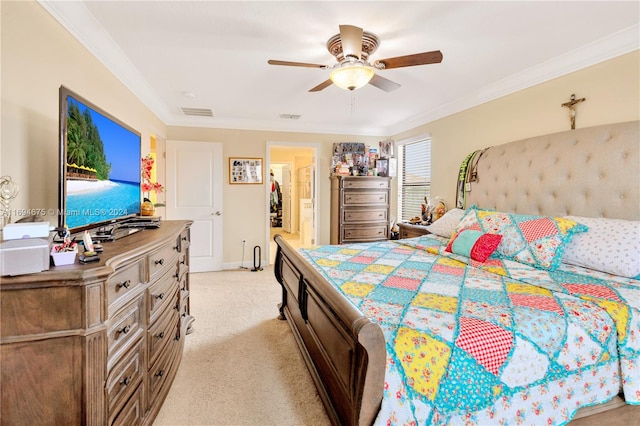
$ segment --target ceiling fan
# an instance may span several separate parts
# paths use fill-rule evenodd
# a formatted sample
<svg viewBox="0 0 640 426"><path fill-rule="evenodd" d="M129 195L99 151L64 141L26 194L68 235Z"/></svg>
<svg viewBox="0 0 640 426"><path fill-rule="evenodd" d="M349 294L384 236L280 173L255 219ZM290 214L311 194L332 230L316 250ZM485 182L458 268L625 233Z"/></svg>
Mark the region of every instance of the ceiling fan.
<svg viewBox="0 0 640 426"><path fill-rule="evenodd" d="M429 64L441 62L443 57L441 51L433 51L377 60L372 64L368 62L369 56L375 52L380 43L379 38L374 34L352 25L339 25L340 32L329 39L326 47L338 62L333 65L324 65L276 60L268 60L269 64L276 65L317 68L332 70L329 79L312 88L308 92L318 92L333 84L341 88L352 91L369 84L387 92L398 89L401 85L379 75L374 71L381 70Z"/></svg>

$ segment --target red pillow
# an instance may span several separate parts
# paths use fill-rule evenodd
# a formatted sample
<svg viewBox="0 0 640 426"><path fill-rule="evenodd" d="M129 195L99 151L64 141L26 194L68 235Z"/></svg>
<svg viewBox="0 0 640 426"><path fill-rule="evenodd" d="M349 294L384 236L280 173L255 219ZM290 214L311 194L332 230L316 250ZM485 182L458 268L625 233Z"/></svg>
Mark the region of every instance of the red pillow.
<svg viewBox="0 0 640 426"><path fill-rule="evenodd" d="M485 234L478 230L464 229L451 238L445 250L445 251L468 257L479 262L484 263L498 247L502 238L501 234Z"/></svg>

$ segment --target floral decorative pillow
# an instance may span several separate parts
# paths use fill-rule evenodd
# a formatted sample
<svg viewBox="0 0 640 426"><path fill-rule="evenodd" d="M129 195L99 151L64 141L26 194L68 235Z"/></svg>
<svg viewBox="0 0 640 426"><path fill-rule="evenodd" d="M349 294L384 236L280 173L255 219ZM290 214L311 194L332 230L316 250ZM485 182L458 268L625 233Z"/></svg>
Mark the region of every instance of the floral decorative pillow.
<svg viewBox="0 0 640 426"><path fill-rule="evenodd" d="M640 221L630 221L618 219L596 218L591 218L572 216L566 216L567 219L577 221L589 227L588 232L576 235L566 249L561 262L565 263L580 266L624 277L638 279L640 274Z"/></svg>
<svg viewBox="0 0 640 426"><path fill-rule="evenodd" d="M455 208L446 212L442 217L425 228L431 233L446 238L450 238L455 231L457 226L464 215L465 214L465 210Z"/></svg>
<svg viewBox="0 0 640 426"><path fill-rule="evenodd" d="M554 270L560 265L565 248L575 233L588 231L587 226L566 218L516 214L493 211L483 210L473 206L466 213L456 228L457 233L468 228L486 233L503 235L495 254L501 257L543 269Z"/></svg>

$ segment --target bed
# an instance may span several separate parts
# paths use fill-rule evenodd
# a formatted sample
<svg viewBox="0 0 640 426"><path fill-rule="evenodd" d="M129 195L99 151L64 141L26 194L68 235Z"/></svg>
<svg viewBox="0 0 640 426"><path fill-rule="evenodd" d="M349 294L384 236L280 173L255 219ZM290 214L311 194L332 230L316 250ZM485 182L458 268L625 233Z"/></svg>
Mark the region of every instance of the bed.
<svg viewBox="0 0 640 426"><path fill-rule="evenodd" d="M430 227L433 234L405 240L318 247L297 251L276 234L277 251L274 272L282 288L281 319L287 319L331 421L335 424L564 424L594 406L598 410L621 404L640 405L640 275L638 268L640 230L639 121L586 128L526 139L474 152L463 162L457 206Z"/></svg>

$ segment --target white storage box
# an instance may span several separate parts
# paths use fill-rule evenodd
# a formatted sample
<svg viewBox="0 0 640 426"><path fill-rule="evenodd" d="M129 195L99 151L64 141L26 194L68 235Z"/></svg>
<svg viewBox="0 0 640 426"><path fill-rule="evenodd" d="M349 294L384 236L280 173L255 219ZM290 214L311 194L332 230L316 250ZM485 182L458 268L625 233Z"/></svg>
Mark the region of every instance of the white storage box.
<svg viewBox="0 0 640 426"><path fill-rule="evenodd" d="M50 262L49 255L49 247L48 240L37 238L20 239L5 241L0 244L0 273L2 276L15 275L20 275L40 272L49 269Z"/></svg>

